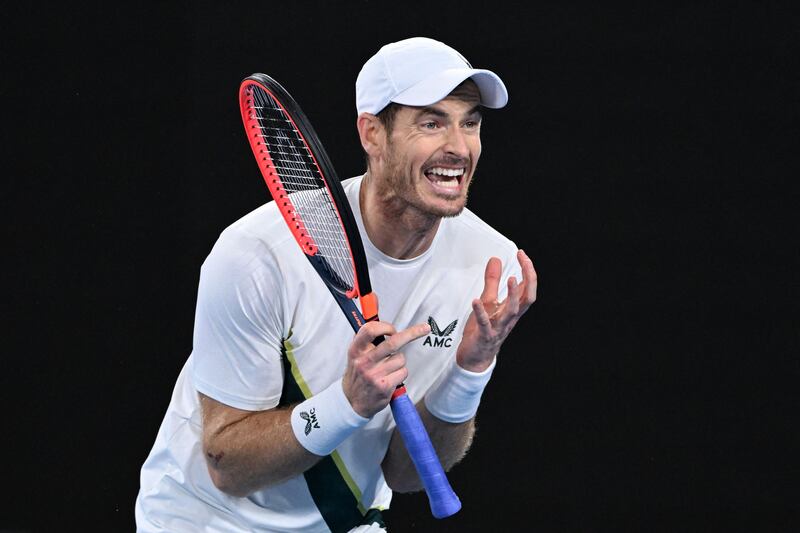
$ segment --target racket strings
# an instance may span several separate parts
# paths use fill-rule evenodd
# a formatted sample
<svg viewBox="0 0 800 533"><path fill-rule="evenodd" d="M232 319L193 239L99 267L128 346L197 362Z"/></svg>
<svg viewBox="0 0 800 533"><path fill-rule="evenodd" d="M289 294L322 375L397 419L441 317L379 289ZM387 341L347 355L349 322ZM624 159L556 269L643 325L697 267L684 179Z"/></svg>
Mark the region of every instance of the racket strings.
<svg viewBox="0 0 800 533"><path fill-rule="evenodd" d="M354 268L348 245L338 212L331 198L318 165L304 139L278 102L267 92L256 86L251 86L250 91L252 98L251 117L257 120L260 127L259 137L268 153L289 202L293 209L290 214L300 220L317 247L316 255L322 258L323 267L327 270L331 280L344 292L352 290L355 284Z"/></svg>

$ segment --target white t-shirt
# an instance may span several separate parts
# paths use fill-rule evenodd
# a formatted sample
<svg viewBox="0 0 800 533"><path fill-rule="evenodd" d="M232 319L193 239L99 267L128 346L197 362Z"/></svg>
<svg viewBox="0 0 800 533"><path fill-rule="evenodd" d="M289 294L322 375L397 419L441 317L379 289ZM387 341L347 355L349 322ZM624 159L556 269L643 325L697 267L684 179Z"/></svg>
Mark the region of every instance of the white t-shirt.
<svg viewBox="0 0 800 533"><path fill-rule="evenodd" d="M353 329L289 232L273 201L238 220L223 232L201 269L195 325L193 350L177 380L173 396L151 452L141 470L141 488L135 505L138 531L220 531L228 532L275 531L330 532L311 494L304 475L240 498L224 494L212 484L202 452L201 416L197 391L231 407L254 411L278 407L287 377L315 395L343 376ZM522 280L515 245L466 209L457 217L443 219L430 248L420 256L406 261L388 257L372 245L364 230L358 201L361 177L342 182L364 241L373 289L379 300L379 317L401 329L433 319L442 335L430 334L404 347L409 375L405 386L411 399L417 403L454 355L474 298L482 294L484 267L492 255L503 261L500 301L505 297L506 280L511 274ZM334 453L336 465L362 510L388 508L392 497L380 467L395 425L388 407L341 444ZM284 376L284 358L291 362L292 375Z"/></svg>

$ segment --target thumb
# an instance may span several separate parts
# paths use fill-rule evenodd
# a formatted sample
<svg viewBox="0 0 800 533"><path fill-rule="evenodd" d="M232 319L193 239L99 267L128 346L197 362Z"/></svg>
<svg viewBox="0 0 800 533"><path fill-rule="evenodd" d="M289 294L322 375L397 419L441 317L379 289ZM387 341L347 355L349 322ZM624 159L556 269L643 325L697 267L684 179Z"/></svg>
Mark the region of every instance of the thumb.
<svg viewBox="0 0 800 533"><path fill-rule="evenodd" d="M500 259L496 257L491 257L487 263L484 275L484 288L479 300L483 302L494 302L497 298L499 284L502 272L502 264Z"/></svg>

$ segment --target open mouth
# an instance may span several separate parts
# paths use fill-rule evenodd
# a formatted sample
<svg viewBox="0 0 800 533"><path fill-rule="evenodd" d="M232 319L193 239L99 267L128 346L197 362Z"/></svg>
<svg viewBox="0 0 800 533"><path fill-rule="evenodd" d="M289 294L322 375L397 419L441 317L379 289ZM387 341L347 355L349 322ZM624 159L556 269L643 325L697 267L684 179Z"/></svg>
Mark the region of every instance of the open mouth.
<svg viewBox="0 0 800 533"><path fill-rule="evenodd" d="M424 171L425 175L432 184L437 188L453 191L457 191L459 189L466 171L464 167L451 168L441 167L432 167Z"/></svg>

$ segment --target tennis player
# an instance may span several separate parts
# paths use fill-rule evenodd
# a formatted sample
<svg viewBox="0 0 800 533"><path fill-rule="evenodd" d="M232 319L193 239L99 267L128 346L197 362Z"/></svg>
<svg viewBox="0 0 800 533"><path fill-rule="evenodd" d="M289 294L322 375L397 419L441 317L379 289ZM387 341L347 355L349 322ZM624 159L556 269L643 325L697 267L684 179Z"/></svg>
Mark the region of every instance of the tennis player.
<svg viewBox="0 0 800 533"><path fill-rule="evenodd" d="M404 380L446 470L463 458L471 443L481 396L495 368L502 343L536 298L537 276L528 255L465 207L481 151L482 108L503 108L509 96L501 79L490 70L476 69L457 51L439 41L417 37L385 45L365 63L356 80L357 131L368 162L366 174L342 182L364 241L374 292L380 297L381 322L368 323L356 334L301 252L272 201L232 224L221 235L201 269L192 352L181 372L154 445L141 470L141 486L135 506L138 532L271 532L386 531L383 511L389 508L393 491L411 492L422 488L387 408L394 388ZM486 190L503 177L486 177ZM371 341L382 334L389 338L376 347Z"/></svg>

